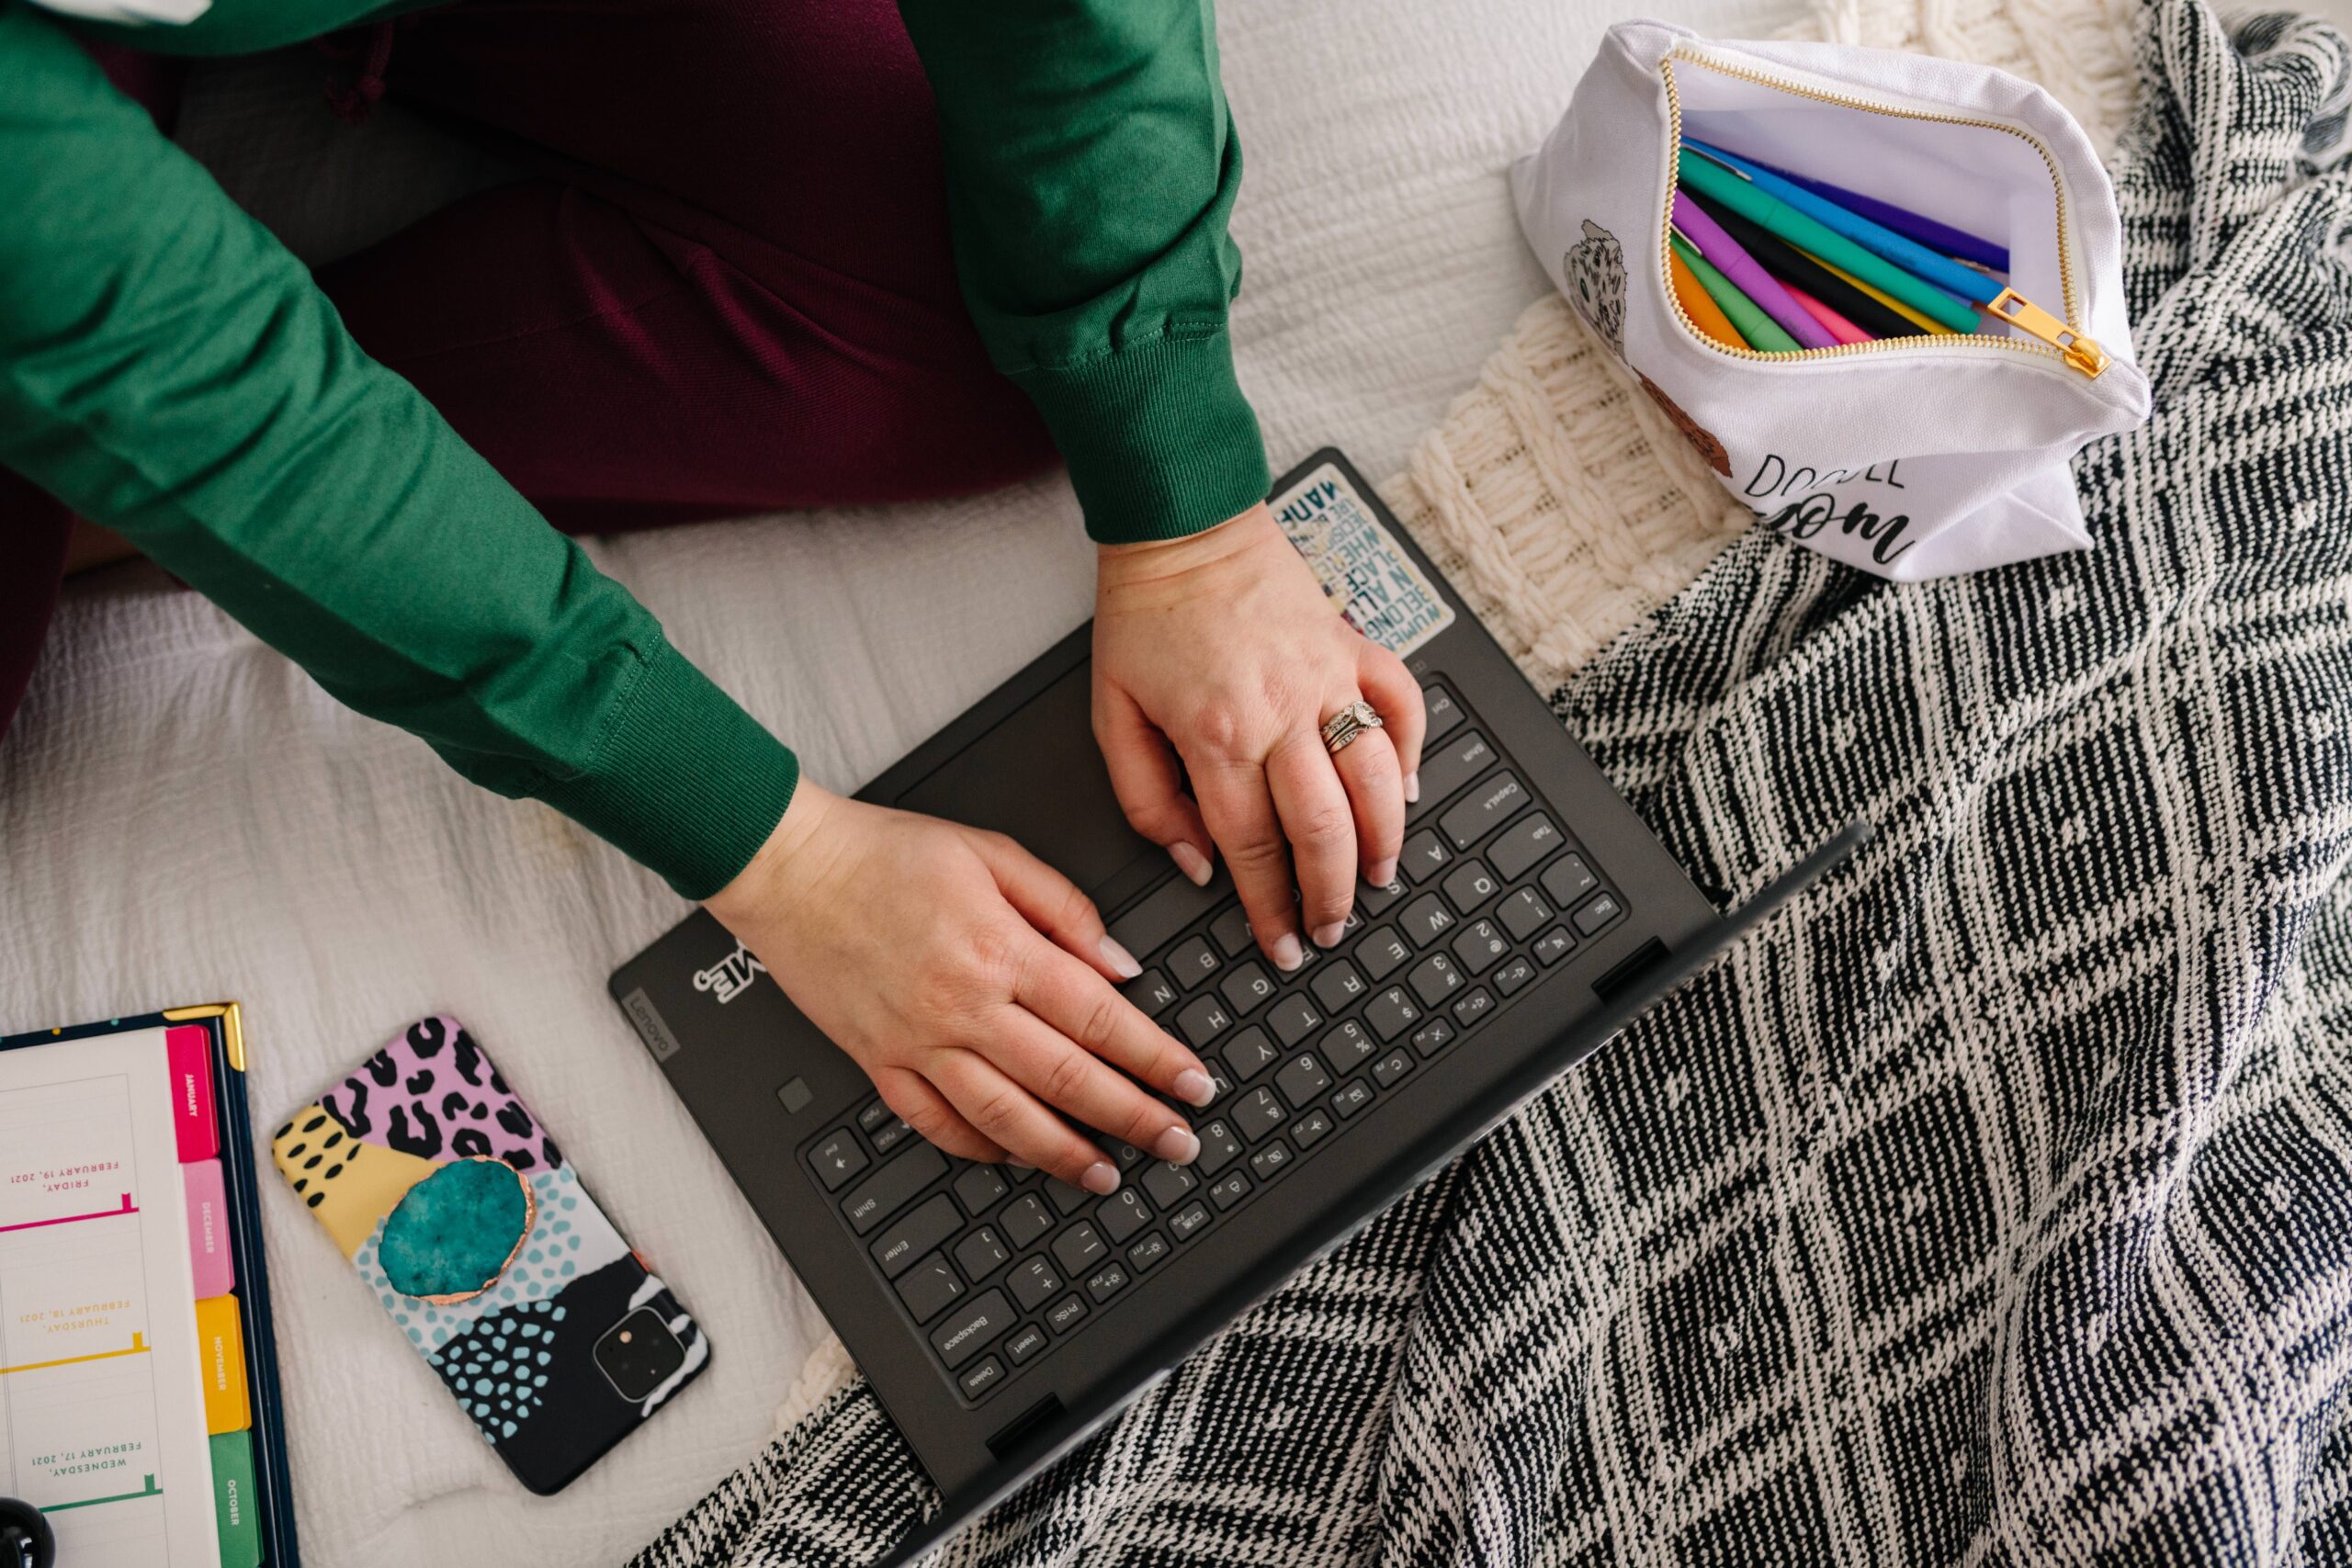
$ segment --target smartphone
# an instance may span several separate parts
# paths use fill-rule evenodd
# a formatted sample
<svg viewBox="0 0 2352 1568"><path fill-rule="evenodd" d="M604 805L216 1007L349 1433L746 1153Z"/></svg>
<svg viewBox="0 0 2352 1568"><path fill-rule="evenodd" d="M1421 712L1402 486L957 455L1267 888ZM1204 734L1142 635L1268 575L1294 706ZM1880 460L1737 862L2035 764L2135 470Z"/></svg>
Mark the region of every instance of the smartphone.
<svg viewBox="0 0 2352 1568"><path fill-rule="evenodd" d="M711 1355L706 1336L596 1205L553 1139L455 1018L422 1018L276 1131L272 1152L278 1169L519 1482L539 1495L559 1492L703 1371Z"/></svg>

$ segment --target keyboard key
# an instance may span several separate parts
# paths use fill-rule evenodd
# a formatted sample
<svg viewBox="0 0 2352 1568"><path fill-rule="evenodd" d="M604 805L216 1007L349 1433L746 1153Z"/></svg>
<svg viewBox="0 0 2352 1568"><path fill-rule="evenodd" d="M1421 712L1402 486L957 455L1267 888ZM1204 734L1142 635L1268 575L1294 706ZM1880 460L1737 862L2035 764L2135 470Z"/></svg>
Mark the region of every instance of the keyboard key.
<svg viewBox="0 0 2352 1568"><path fill-rule="evenodd" d="M1556 927L1537 939L1532 949L1538 960L1547 966L1568 954L1575 948L1575 940L1566 929Z"/></svg>
<svg viewBox="0 0 2352 1568"><path fill-rule="evenodd" d="M1212 921L1207 933L1227 958L1238 957L1255 943L1249 923L1246 909L1237 904L1226 909Z"/></svg>
<svg viewBox="0 0 2352 1568"><path fill-rule="evenodd" d="M1282 1139L1273 1139L1251 1155L1250 1167L1260 1182L1270 1181L1285 1170L1295 1156L1293 1150Z"/></svg>
<svg viewBox="0 0 2352 1568"><path fill-rule="evenodd" d="M1376 1046L1365 1027L1355 1020L1343 1021L1325 1034L1317 1048L1334 1074L1343 1076L1368 1061L1376 1053Z"/></svg>
<svg viewBox="0 0 2352 1568"><path fill-rule="evenodd" d="M1329 1111L1318 1108L1299 1117L1293 1124L1290 1136L1303 1149L1310 1146L1333 1130L1335 1122Z"/></svg>
<svg viewBox="0 0 2352 1568"><path fill-rule="evenodd" d="M1147 1224L1150 1216L1149 1206L1141 1193L1132 1187L1123 1189L1102 1202L1096 1212L1096 1218L1112 1245L1123 1245Z"/></svg>
<svg viewBox="0 0 2352 1568"><path fill-rule="evenodd" d="M1524 956L1512 959L1495 974L1491 982L1498 992L1505 998L1513 995L1535 978L1536 971L1533 964Z"/></svg>
<svg viewBox="0 0 2352 1568"><path fill-rule="evenodd" d="M1179 986L1188 991L1197 988L1223 967L1222 961L1204 939L1196 936L1186 941L1167 955L1166 963Z"/></svg>
<svg viewBox="0 0 2352 1568"><path fill-rule="evenodd" d="M1238 1169L1222 1178L1210 1188L1210 1196L1220 1211L1228 1211L1244 1199L1252 1188L1246 1172Z"/></svg>
<svg viewBox="0 0 2352 1568"><path fill-rule="evenodd" d="M1448 810L1440 819L1440 828L1457 849L1466 851L1529 803L1529 794L1514 773L1503 773L1479 783L1465 798Z"/></svg>
<svg viewBox="0 0 2352 1568"><path fill-rule="evenodd" d="M1204 1177L1212 1177L1241 1155L1242 1144L1234 1128L1221 1117L1194 1129L1202 1146L1201 1153L1193 1167Z"/></svg>
<svg viewBox="0 0 2352 1568"><path fill-rule="evenodd" d="M1196 1201L1188 1205L1171 1216L1169 1222L1170 1232L1179 1243L1188 1241L1208 1224L1211 1216L1208 1210L1203 1203Z"/></svg>
<svg viewBox="0 0 2352 1568"><path fill-rule="evenodd" d="M1109 933L1132 953L1145 957L1157 951L1195 920L1232 896L1230 881L1220 874L1206 887L1197 886L1182 875L1174 875L1108 924Z"/></svg>
<svg viewBox="0 0 2352 1568"><path fill-rule="evenodd" d="M1457 960L1473 976L1481 975L1499 962L1508 953L1510 943L1503 931L1490 919L1482 919L1474 921L1454 939L1452 950Z"/></svg>
<svg viewBox="0 0 2352 1568"><path fill-rule="evenodd" d="M1328 1011L1336 1013L1344 1010L1370 988L1363 975L1345 960L1339 960L1324 967L1312 980L1310 987Z"/></svg>
<svg viewBox="0 0 2352 1568"><path fill-rule="evenodd" d="M853 1190L843 1204L843 1212L859 1235L869 1234L948 1170L944 1156L929 1144L918 1142L912 1148L886 1164Z"/></svg>
<svg viewBox="0 0 2352 1568"><path fill-rule="evenodd" d="M1406 895L1408 885L1401 873L1384 886L1378 886L1359 883L1353 908L1369 918L1375 918Z"/></svg>
<svg viewBox="0 0 2352 1568"><path fill-rule="evenodd" d="M1345 1085L1333 1098L1332 1107L1340 1118L1347 1119L1372 1104L1374 1097L1373 1087L1363 1078L1357 1078Z"/></svg>
<svg viewBox="0 0 2352 1568"><path fill-rule="evenodd" d="M1383 1058L1374 1068L1374 1077L1382 1088L1389 1087L1411 1070L1414 1061L1403 1049L1397 1049Z"/></svg>
<svg viewBox="0 0 2352 1568"><path fill-rule="evenodd" d="M1457 1032L1445 1021L1441 1019L1432 1021L1412 1036L1411 1043L1418 1054L1425 1058L1434 1055L1457 1037Z"/></svg>
<svg viewBox="0 0 2352 1568"><path fill-rule="evenodd" d="M1106 1266L1091 1276L1086 1282L1086 1290L1094 1302L1100 1303L1126 1284L1130 1276L1122 1265L1114 1262Z"/></svg>
<svg viewBox="0 0 2352 1568"><path fill-rule="evenodd" d="M1457 1024L1465 1031L1479 1022L1491 1010L1494 1004L1492 995L1482 988L1472 992L1457 1000L1452 1010Z"/></svg>
<svg viewBox="0 0 2352 1568"><path fill-rule="evenodd" d="M1451 694L1442 686L1433 684L1423 688L1426 718L1425 745L1449 733L1463 721L1464 714Z"/></svg>
<svg viewBox="0 0 2352 1568"><path fill-rule="evenodd" d="M1170 1245L1165 1236L1154 1231L1127 1249L1126 1262L1129 1269L1139 1273L1147 1269L1166 1256L1170 1249Z"/></svg>
<svg viewBox="0 0 2352 1568"><path fill-rule="evenodd" d="M1445 953L1435 953L1426 959L1409 974L1408 982L1424 1006L1436 1006L1468 982L1460 966ZM1396 1032L1382 1030L1383 1041L1394 1039Z"/></svg>
<svg viewBox="0 0 2352 1568"><path fill-rule="evenodd" d="M959 1378L959 1385L966 1398L977 1400L1003 1379L1005 1374L1002 1363L993 1355L974 1365Z"/></svg>
<svg viewBox="0 0 2352 1568"><path fill-rule="evenodd" d="M1414 1026L1422 1015L1401 987L1392 987L1374 998L1366 1010L1364 1018L1384 1043L1393 1040Z"/></svg>
<svg viewBox="0 0 2352 1568"><path fill-rule="evenodd" d="M1008 1206L999 1219L1000 1225L1016 1248L1026 1247L1051 1230L1055 1220L1039 1198L1029 1194Z"/></svg>
<svg viewBox="0 0 2352 1568"><path fill-rule="evenodd" d="M821 1141L808 1156L811 1168L828 1192L835 1191L868 1167L870 1161L854 1135L844 1129Z"/></svg>
<svg viewBox="0 0 2352 1568"><path fill-rule="evenodd" d="M1283 1051L1259 1028L1251 1027L1236 1035L1220 1049L1219 1055L1238 1082L1246 1083L1281 1058Z"/></svg>
<svg viewBox="0 0 2352 1568"><path fill-rule="evenodd" d="M1475 731L1467 731L1436 747L1426 746L1420 771L1421 800L1408 810L1415 817L1434 807L1499 760L1483 736Z"/></svg>
<svg viewBox="0 0 2352 1568"><path fill-rule="evenodd" d="M1220 997L1202 996L1187 1005L1177 1016L1178 1029L1195 1050L1202 1049L1234 1026L1234 1018L1228 1006Z"/></svg>
<svg viewBox="0 0 2352 1568"><path fill-rule="evenodd" d="M1100 1234L1091 1223L1081 1222L1054 1239L1050 1249L1066 1275L1081 1275L1108 1256L1109 1248Z"/></svg>
<svg viewBox="0 0 2352 1568"><path fill-rule="evenodd" d="M1283 1098L1294 1110L1304 1107L1319 1097L1329 1085L1331 1077L1319 1060L1312 1054L1302 1054L1291 1059L1277 1074L1274 1082Z"/></svg>
<svg viewBox="0 0 2352 1568"><path fill-rule="evenodd" d="M952 1371L977 1356L987 1344L1015 1325L1012 1308L1001 1291L991 1289L961 1306L930 1332L932 1347Z"/></svg>
<svg viewBox="0 0 2352 1568"><path fill-rule="evenodd" d="M1252 1143L1256 1143L1288 1118L1288 1112L1270 1090L1261 1088L1237 1103L1232 1116L1246 1137Z"/></svg>
<svg viewBox="0 0 2352 1568"><path fill-rule="evenodd" d="M1199 1187L1201 1178L1189 1167L1162 1161L1156 1163L1147 1169L1141 1179L1142 1185L1153 1203L1165 1212Z"/></svg>
<svg viewBox="0 0 2352 1568"><path fill-rule="evenodd" d="M1062 1288L1062 1279L1043 1258L1033 1258L1023 1262L1011 1273L1005 1284L1024 1310L1035 1310Z"/></svg>
<svg viewBox="0 0 2352 1568"><path fill-rule="evenodd" d="M1577 931L1589 937L1622 914L1622 909L1612 895L1605 893L1592 898L1576 910L1572 918Z"/></svg>
<svg viewBox="0 0 2352 1568"><path fill-rule="evenodd" d="M1083 1318L1088 1311L1086 1303L1079 1295L1072 1293L1056 1303L1046 1314L1046 1320L1057 1334L1069 1333Z"/></svg>
<svg viewBox="0 0 2352 1568"><path fill-rule="evenodd" d="M1367 936L1358 946L1353 956L1372 981L1382 981L1410 958L1411 951L1394 927L1385 926Z"/></svg>
<svg viewBox="0 0 2352 1568"><path fill-rule="evenodd" d="M1559 831L1548 817L1538 812L1513 825L1488 848L1487 858L1505 882L1514 882L1563 844Z"/></svg>
<svg viewBox="0 0 2352 1568"><path fill-rule="evenodd" d="M1500 890L1501 884L1483 861L1473 859L1460 863L1445 879L1442 886L1448 898L1462 914L1468 915L1481 908Z"/></svg>
<svg viewBox="0 0 2352 1568"><path fill-rule="evenodd" d="M1523 942L1553 918L1553 910L1534 890L1522 887L1504 900L1495 912L1514 940Z"/></svg>
<svg viewBox="0 0 2352 1568"><path fill-rule="evenodd" d="M1320 1024L1323 1017L1307 996L1293 992L1280 999L1268 1013L1265 1021L1285 1048L1295 1045Z"/></svg>
<svg viewBox="0 0 2352 1568"><path fill-rule="evenodd" d="M1012 1259L1011 1250L992 1228L984 1225L958 1242L954 1249L955 1261L966 1276L976 1283L983 1280Z"/></svg>
<svg viewBox="0 0 2352 1568"><path fill-rule="evenodd" d="M1556 907L1566 907L1598 886L1598 880L1580 854L1571 854L1563 857L1545 868L1538 881Z"/></svg>
<svg viewBox="0 0 2352 1568"><path fill-rule="evenodd" d="M895 1278L905 1271L914 1261L942 1245L962 1226L964 1221L954 1201L943 1193L929 1200L885 1230L869 1249L888 1277Z"/></svg>
<svg viewBox="0 0 2352 1568"><path fill-rule="evenodd" d="M912 1134L911 1126L895 1116L872 1134L871 1140L876 1156L886 1156Z"/></svg>
<svg viewBox="0 0 2352 1568"><path fill-rule="evenodd" d="M1074 1213L1093 1201L1094 1195L1055 1179L1048 1178L1044 1190L1058 1214L1065 1217Z"/></svg>
<svg viewBox="0 0 2352 1568"><path fill-rule="evenodd" d="M1406 840L1398 863L1400 873L1416 885L1424 883L1442 872L1454 861L1453 852L1433 829L1423 829Z"/></svg>
<svg viewBox="0 0 2352 1568"><path fill-rule="evenodd" d="M1437 941L1456 924L1456 918L1436 893L1426 893L1407 907L1399 919L1399 924L1416 947L1426 948Z"/></svg>
<svg viewBox="0 0 2352 1568"><path fill-rule="evenodd" d="M1048 1341L1044 1329L1034 1324L1024 1325L1007 1338L1002 1348L1005 1357L1016 1367L1024 1364L1046 1348Z"/></svg>
<svg viewBox="0 0 2352 1568"><path fill-rule="evenodd" d="M1132 1145L1120 1141L1098 1140L1098 1145L1110 1155L1114 1164L1123 1171L1130 1171L1148 1158L1143 1151Z"/></svg>
<svg viewBox="0 0 2352 1568"><path fill-rule="evenodd" d="M859 1127L869 1134L894 1119L895 1114L885 1101L877 1097L860 1111L857 1120Z"/></svg>
<svg viewBox="0 0 2352 1568"><path fill-rule="evenodd" d="M1277 988L1275 983L1261 964L1252 961L1229 972L1220 983L1219 989L1238 1015L1246 1016L1259 1007L1272 999Z"/></svg>
<svg viewBox="0 0 2352 1568"><path fill-rule="evenodd" d="M967 1213L976 1217L1004 1197L1010 1190L1004 1175L995 1165L975 1164L963 1170L953 1182L953 1190Z"/></svg>
<svg viewBox="0 0 2352 1568"><path fill-rule="evenodd" d="M1177 992L1172 983L1159 970L1153 969L1123 985L1121 990L1125 998L1149 1017L1158 1019L1177 1000Z"/></svg>
<svg viewBox="0 0 2352 1568"><path fill-rule="evenodd" d="M966 1286L944 1256L935 1252L924 1256L896 1281L897 1292L918 1324L927 1322L966 1293Z"/></svg>

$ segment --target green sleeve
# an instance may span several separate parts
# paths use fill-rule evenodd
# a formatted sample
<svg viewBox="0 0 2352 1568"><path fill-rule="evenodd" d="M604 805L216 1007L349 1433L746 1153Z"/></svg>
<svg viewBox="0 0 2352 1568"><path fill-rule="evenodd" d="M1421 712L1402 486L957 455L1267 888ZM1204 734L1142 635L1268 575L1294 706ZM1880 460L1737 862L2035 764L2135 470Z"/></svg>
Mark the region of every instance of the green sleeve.
<svg viewBox="0 0 2352 1568"><path fill-rule="evenodd" d="M990 356L1036 403L1065 457L1091 536L1106 543L1182 536L1225 520L1264 500L1269 476L1257 421L1236 379L1227 321L1241 264L1227 226L1240 175L1240 156L1221 84L1210 0L899 0L902 13L937 97L959 277Z"/></svg>
<svg viewBox="0 0 2352 1568"><path fill-rule="evenodd" d="M536 513L407 384L361 353L303 267L121 96L57 25L14 0L0 1L0 459L84 514L113 527L300 665L342 702L421 736L460 773L501 794L543 799L663 874L684 896L707 897L741 870L780 818L797 779L794 756L668 643L653 615Z"/></svg>

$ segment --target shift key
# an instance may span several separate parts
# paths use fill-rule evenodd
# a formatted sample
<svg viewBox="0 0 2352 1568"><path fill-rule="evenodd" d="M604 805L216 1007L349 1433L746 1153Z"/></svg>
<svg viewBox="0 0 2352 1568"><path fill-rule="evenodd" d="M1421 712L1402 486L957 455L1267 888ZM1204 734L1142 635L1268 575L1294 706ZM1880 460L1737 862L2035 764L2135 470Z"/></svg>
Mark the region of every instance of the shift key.
<svg viewBox="0 0 2352 1568"><path fill-rule="evenodd" d="M961 1366L1017 1323L1011 1305L1001 1291L991 1289L955 1312L929 1333L933 1349L951 1370Z"/></svg>
<svg viewBox="0 0 2352 1568"><path fill-rule="evenodd" d="M854 1189L843 1202L843 1211L855 1231L862 1235L868 1234L947 1171L945 1158L928 1143L918 1143L906 1153L889 1162Z"/></svg>
<svg viewBox="0 0 2352 1568"><path fill-rule="evenodd" d="M1497 754L1482 734L1469 730L1425 751L1419 772L1420 797L1411 813L1416 816L1442 803L1449 795L1498 761Z"/></svg>

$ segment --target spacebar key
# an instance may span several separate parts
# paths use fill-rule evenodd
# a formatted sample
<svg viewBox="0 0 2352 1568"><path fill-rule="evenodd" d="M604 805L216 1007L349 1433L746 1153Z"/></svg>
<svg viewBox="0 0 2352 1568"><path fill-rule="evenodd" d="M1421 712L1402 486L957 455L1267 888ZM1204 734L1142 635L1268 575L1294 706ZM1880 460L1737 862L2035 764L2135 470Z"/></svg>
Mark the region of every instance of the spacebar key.
<svg viewBox="0 0 2352 1568"><path fill-rule="evenodd" d="M932 1330L930 1336L933 1348L951 1370L957 1368L1015 1324L1012 1309L1002 1292L990 1289Z"/></svg>
<svg viewBox="0 0 2352 1568"><path fill-rule="evenodd" d="M945 1160L936 1148L926 1143L919 1143L907 1153L889 1162L854 1190L843 1202L843 1213L858 1235L866 1235L947 1171Z"/></svg>
<svg viewBox="0 0 2352 1568"><path fill-rule="evenodd" d="M1228 897L1233 890L1230 880L1221 869L1206 886L1198 886L1181 875L1165 884L1111 922L1107 928L1112 937L1137 958L1148 957L1178 933Z"/></svg>

